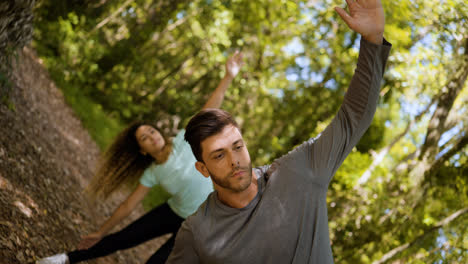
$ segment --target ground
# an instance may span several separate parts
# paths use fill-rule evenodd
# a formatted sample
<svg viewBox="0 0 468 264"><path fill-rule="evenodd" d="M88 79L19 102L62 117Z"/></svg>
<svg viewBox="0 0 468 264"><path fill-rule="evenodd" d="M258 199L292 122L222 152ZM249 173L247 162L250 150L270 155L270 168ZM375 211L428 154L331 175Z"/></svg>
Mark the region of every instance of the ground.
<svg viewBox="0 0 468 264"><path fill-rule="evenodd" d="M20 52L17 62L13 67L12 90L10 99L15 109L10 109L4 105L0 105L0 264L33 263L36 259L53 254L73 250L82 236L96 230L126 196L128 192L123 191L104 201L91 202L82 191L92 176L100 151L71 109L66 104L62 93L49 78L47 73L32 49L26 47ZM156 239L134 248L88 262L89 263L143 263L168 237ZM123 223L114 230L121 228L144 213L141 206Z"/></svg>

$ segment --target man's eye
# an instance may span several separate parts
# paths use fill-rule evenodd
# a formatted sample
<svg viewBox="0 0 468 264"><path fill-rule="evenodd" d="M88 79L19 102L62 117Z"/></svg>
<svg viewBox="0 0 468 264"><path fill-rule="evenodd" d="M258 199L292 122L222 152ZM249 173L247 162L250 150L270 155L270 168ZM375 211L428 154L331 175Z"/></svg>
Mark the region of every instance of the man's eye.
<svg viewBox="0 0 468 264"><path fill-rule="evenodd" d="M216 155L215 158L216 159L220 159L225 155L221 154L218 154L220 155Z"/></svg>
<svg viewBox="0 0 468 264"><path fill-rule="evenodd" d="M241 144L240 146L236 146L235 148L236 150L240 150L243 146Z"/></svg>

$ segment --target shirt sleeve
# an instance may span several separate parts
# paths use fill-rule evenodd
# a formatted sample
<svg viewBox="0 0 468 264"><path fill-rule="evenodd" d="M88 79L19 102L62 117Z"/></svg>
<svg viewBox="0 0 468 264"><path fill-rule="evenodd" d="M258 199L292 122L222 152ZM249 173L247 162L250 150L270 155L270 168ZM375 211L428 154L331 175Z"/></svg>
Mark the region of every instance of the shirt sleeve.
<svg viewBox="0 0 468 264"><path fill-rule="evenodd" d="M369 42L362 38L360 44L360 50L356 69L342 104L337 114L324 131L318 137L309 140L299 146L287 155L285 160L297 169L310 169L314 172L306 175L313 177L313 181L322 186L327 187L333 176L336 171L371 124L372 119L376 110L384 68L392 45L384 39L383 45L377 45Z"/></svg>
<svg viewBox="0 0 468 264"><path fill-rule="evenodd" d="M184 221L181 226L177 234L174 247L166 263L167 264L196 264L200 263L198 255L195 249L195 243L192 231L191 230L188 221Z"/></svg>
<svg viewBox="0 0 468 264"><path fill-rule="evenodd" d="M152 165L146 169L143 173L139 180L141 184L145 186L150 188L158 184L159 184L157 179L155 169L156 171L155 165Z"/></svg>
<svg viewBox="0 0 468 264"><path fill-rule="evenodd" d="M174 138L173 141L173 145L177 145L178 146L182 144L184 144L185 140L184 142L185 129L181 129Z"/></svg>

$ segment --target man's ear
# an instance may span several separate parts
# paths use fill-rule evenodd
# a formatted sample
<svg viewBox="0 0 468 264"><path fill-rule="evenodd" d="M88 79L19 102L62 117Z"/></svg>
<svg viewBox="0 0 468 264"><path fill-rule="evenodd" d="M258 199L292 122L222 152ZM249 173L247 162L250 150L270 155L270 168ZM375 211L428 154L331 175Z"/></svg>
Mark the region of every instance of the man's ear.
<svg viewBox="0 0 468 264"><path fill-rule="evenodd" d="M197 161L196 160L195 166L198 171L204 176L208 178L209 176L210 178L210 175L208 169L207 169L205 164L203 162Z"/></svg>

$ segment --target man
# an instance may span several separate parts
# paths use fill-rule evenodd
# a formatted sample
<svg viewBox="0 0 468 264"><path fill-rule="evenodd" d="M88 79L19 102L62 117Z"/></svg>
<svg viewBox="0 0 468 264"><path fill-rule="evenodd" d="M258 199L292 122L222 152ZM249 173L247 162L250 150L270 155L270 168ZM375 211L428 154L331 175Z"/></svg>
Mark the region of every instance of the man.
<svg viewBox="0 0 468 264"><path fill-rule="evenodd" d="M350 28L361 34L362 38L357 68L341 107L331 124L315 139L310 139L270 165L252 169L249 154L237 124L227 112L217 109L204 110L193 117L186 128L185 138L190 144L197 161L195 166L204 176L212 179L215 189L197 211L184 222L178 233L175 246L167 263L299 263L333 263L333 259L328 230L326 194L329 183L333 175L370 125L377 104L380 84L385 64L391 45L383 39L384 15L380 0L347 0L350 14L339 8L336 10Z"/></svg>

